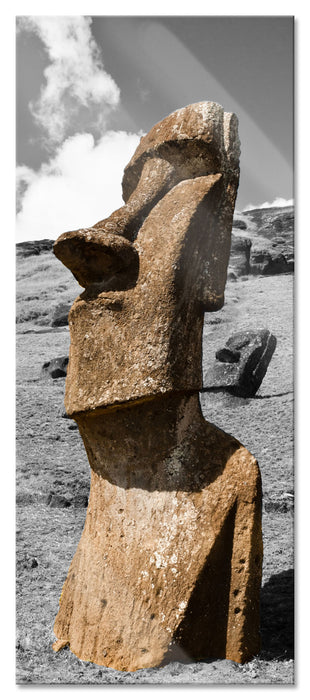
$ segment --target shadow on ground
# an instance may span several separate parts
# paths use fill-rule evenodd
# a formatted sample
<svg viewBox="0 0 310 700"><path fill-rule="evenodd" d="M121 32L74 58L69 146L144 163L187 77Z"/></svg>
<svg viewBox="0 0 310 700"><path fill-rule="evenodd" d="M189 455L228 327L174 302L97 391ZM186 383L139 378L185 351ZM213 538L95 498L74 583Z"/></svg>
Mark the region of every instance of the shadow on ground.
<svg viewBox="0 0 310 700"><path fill-rule="evenodd" d="M272 576L263 587L261 594L261 612L262 656L269 660L277 658L286 659L290 659L294 658L294 573L293 568Z"/></svg>

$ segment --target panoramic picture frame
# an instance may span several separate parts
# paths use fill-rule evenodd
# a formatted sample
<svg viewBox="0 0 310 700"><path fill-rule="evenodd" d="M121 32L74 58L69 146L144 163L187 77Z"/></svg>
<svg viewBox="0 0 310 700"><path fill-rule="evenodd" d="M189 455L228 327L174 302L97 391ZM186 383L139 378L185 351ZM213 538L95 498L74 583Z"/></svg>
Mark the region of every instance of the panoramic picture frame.
<svg viewBox="0 0 310 700"><path fill-rule="evenodd" d="M292 81L293 61L292 57L293 17L114 18L94 18L79 29L79 42L85 30L97 71L106 74L100 88L109 94L104 111L93 93L91 115L85 115L85 90L76 75L75 93L67 83L62 106L61 93L52 93L52 105L40 82L38 56L48 84L58 87L64 77L60 72L56 48L57 37L33 17L19 23L18 35L24 71L38 82L26 96L26 76L17 77L18 112L21 120L18 132L25 149L17 153L20 201L17 219L17 329L17 395L23 410L17 426L17 460L18 592L18 682L63 683L60 669L72 665L72 678L78 679L82 668L84 683L124 682L120 672L107 672L87 662L80 662L65 648L56 655L49 650L54 640L52 631L62 585L81 533L88 495L88 464L75 423L66 420L63 399L69 338L65 316L80 288L52 255L50 242L65 230L92 225L122 204L108 188L111 181L111 159L114 167L120 151L123 159L115 178L120 186L123 168L129 161L143 134L174 110L202 100L213 100L238 116L241 145L240 182L232 237L239 242L230 259L238 271L229 270L225 306L206 319L204 334L204 389L201 400L205 418L241 441L259 461L263 483L264 566L262 616L270 618L275 610L277 622L262 626L262 657L238 669L232 664L230 678L222 675L220 661L216 662L212 677L210 664L200 665L196 680L190 678L191 663L182 665L172 682L227 683L272 682L272 660L277 658L281 682L292 683L291 667L292 649L292 557L286 542L292 542L291 517L293 507L291 362L292 344L288 345L292 308L292 160L288 153L283 154L283 143L292 144ZM225 91L208 55L208 94L201 95L190 76L207 80L200 63L203 43L198 30L203 20L215 43L227 32L237 40L252 28L259 40L259 54L262 58L261 36L266 36L265 60L268 55L268 24L282 46L280 84L291 109L284 112L279 98L280 122L274 117L278 132L285 119L283 134L268 132L268 126L252 118L249 80L247 110L236 98L237 87L232 86L232 68L246 71L244 54L231 60L230 90ZM235 331L255 330L267 327L278 342L261 387L254 398L235 397L224 390L208 391L208 372L217 361L215 354ZM85 196L85 168L94 173L107 162L106 205L101 207L104 174L96 177L91 195ZM168 75L161 102L158 98L160 69L166 61L164 46L168 52L170 69L179 70L179 82ZM156 682L167 667L150 672L134 673L130 682ZM110 37L110 56L98 58L99 19L106 32L104 46ZM65 542L57 534L52 547L48 526L41 527L44 518L68 533ZM252 36L250 56L258 67L256 77L247 68L259 99L259 65ZM137 50L129 66L130 47L134 38L142 53L137 60ZM79 222L71 219L71 212L82 199ZM240 274L238 267L250 250L249 267ZM139 124L133 106L138 93L141 120ZM77 165L84 158L84 180L79 180ZM47 603L47 592L54 577L53 602ZM272 90L264 83L264 111ZM44 591L44 608L36 608L36 597ZM49 361L63 357L52 376ZM252 190L241 196L244 182L252 183ZM161 56L152 53L160 35ZM92 215L93 199L100 202L100 210ZM154 62L142 60L143 52L148 50ZM277 435L271 401L276 401ZM69 206L65 212L61 198L65 191ZM127 84L130 71L135 75L134 87ZM171 94L171 84L181 92L179 98ZM64 477L64 449L69 465ZM80 472L71 473L72 459ZM57 222L59 203L63 227ZM72 167L77 180L71 188ZM268 304L273 306L273 316L268 317ZM183 84L191 86L187 99ZM138 61L145 70L137 75ZM63 38L71 36L63 26ZM269 285L266 303L264 285ZM157 108L151 109L152 94ZM286 315L281 318L281 301ZM69 112L73 123L66 123ZM24 58L29 49L29 64ZM151 64L154 75L147 73ZM38 149L35 156L34 138Z"/></svg>

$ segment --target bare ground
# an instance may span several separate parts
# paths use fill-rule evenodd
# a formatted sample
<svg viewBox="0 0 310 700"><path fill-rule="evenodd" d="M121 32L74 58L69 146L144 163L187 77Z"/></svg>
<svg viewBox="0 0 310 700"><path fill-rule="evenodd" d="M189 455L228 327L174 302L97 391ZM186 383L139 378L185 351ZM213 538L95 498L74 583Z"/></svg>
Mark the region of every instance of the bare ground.
<svg viewBox="0 0 310 700"><path fill-rule="evenodd" d="M16 485L17 509L16 583L17 587L17 683L22 684L234 684L293 684L293 485L293 400L292 275L251 278L228 282L225 307L218 313L206 316L204 335L204 373L213 360L215 349L235 331L247 328L267 328L277 336L277 347L265 378L256 397L252 399L240 399L224 393L201 393L201 403L205 417L243 442L258 460L262 472L263 496L264 561L261 608L262 652L245 666L226 660L207 660L197 663L189 661L171 663L164 667L124 673L79 660L66 648L56 654L51 648L54 640L53 627L62 586L83 528L89 484L89 467L82 441L74 423L64 417L64 379L47 379L41 375L42 364L51 358L69 353L69 334L67 328L52 330L49 325L53 309L58 303L72 301L79 289L67 272L53 260L50 253L22 260L18 266L17 299L17 462ZM61 507L52 507L58 496L62 497Z"/></svg>

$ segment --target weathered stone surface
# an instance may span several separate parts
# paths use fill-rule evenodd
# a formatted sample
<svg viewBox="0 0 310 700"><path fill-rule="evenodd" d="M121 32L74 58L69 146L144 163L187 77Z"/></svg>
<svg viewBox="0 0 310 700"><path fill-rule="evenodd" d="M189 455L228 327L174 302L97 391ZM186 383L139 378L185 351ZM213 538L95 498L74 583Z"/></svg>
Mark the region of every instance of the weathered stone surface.
<svg viewBox="0 0 310 700"><path fill-rule="evenodd" d="M170 175L169 188L178 181L214 173L229 173L230 180L234 179L234 184L238 187L239 175L239 167L240 145L238 137L238 120L234 114L224 113L217 103L207 102L203 102L187 106L168 116L162 121L154 126L147 135L143 137L130 162L125 169L122 185L123 189L123 197L126 203L136 190L143 172L144 164L150 159L156 158L163 160L171 165L173 176Z"/></svg>
<svg viewBox="0 0 310 700"><path fill-rule="evenodd" d="M264 251L256 251L252 253L251 258L250 272L253 274L270 275L281 274L292 271L292 266L289 265L284 255L276 252L263 250Z"/></svg>
<svg viewBox="0 0 310 700"><path fill-rule="evenodd" d="M86 525L62 592L60 609L55 626L56 637L70 641L70 649L80 658L123 670L157 665L178 646L192 658L221 657L243 662L259 649L259 625L257 599L259 595L261 566L260 499L260 481L256 462L237 441L205 422L201 414L197 395L186 397L171 396L108 413L104 417L96 414L79 418L79 426L92 467L92 480Z"/></svg>
<svg viewBox="0 0 310 700"><path fill-rule="evenodd" d="M291 205L290 207L276 208L271 207L243 212L244 216L248 221L248 227L251 231L252 243L250 263L250 273L255 274L267 275L284 274L294 271L294 209Z"/></svg>
<svg viewBox="0 0 310 700"><path fill-rule="evenodd" d="M38 255L42 252L49 251L53 248L54 241L50 239L41 239L43 240L30 241L26 241L20 242L16 244L16 252L19 257L28 257L34 255Z"/></svg>
<svg viewBox="0 0 310 700"><path fill-rule="evenodd" d="M52 508L66 508L71 506L71 501L67 498L64 496L60 494L51 493L47 496L46 503L47 505Z"/></svg>
<svg viewBox="0 0 310 700"><path fill-rule="evenodd" d="M86 508L88 504L88 495L84 494L79 494L74 497L73 504L75 508Z"/></svg>
<svg viewBox="0 0 310 700"><path fill-rule="evenodd" d="M246 230L247 228L247 222L241 219L234 218L233 221L233 228L241 230Z"/></svg>
<svg viewBox="0 0 310 700"><path fill-rule="evenodd" d="M221 308L229 249L226 232L218 223L221 202L225 203L225 189L220 174L185 181L173 188L150 213L140 230L135 246L139 254L139 279L134 287L125 291L101 292L91 286L74 302L69 317L71 336L70 361L65 403L68 416L83 411L177 390L198 390L201 385L201 360L200 355L203 314L196 311L198 305L202 310ZM183 269L190 259L187 284L183 288ZM214 238L207 235L208 229L214 231ZM217 257L219 261L217 265L212 265L212 260ZM209 268L205 267L205 258L210 260ZM184 355L184 343L189 350ZM184 324L184 314L189 318ZM182 286L183 294L178 293Z"/></svg>
<svg viewBox="0 0 310 700"><path fill-rule="evenodd" d="M294 269L294 209L292 205L287 207L270 207L242 212L233 220L231 250L229 265L229 277L232 272L237 276L252 274L257 275L274 275L292 273Z"/></svg>
<svg viewBox="0 0 310 700"><path fill-rule="evenodd" d="M219 349L216 353L216 362L210 370L205 381L205 389L217 389L222 388L237 396L246 397L254 396L261 384L266 373L273 354L276 347L276 338L266 329L255 331L250 330L237 333L228 339L224 347Z"/></svg>
<svg viewBox="0 0 310 700"><path fill-rule="evenodd" d="M238 276L244 275L248 275L250 271L250 258L252 242L249 238L245 237L237 236L232 233L231 244L231 248L229 262L229 272L234 272Z"/></svg>
<svg viewBox="0 0 310 700"><path fill-rule="evenodd" d="M69 315L71 342L65 401L66 411L78 424L91 467L91 486L84 530L64 585L54 629L57 639L55 651L67 644L79 658L122 670L133 670L159 664L184 653L194 659L217 657L243 662L259 651L259 599L262 557L260 476L256 461L240 443L203 419L198 398L201 385L201 343L204 311L217 310L222 306L230 248L230 235L239 174L239 144L236 118L214 103L199 103L177 111L155 126L143 139L123 175L124 207L91 228L62 235L55 244L54 251L85 288L73 305Z"/></svg>
<svg viewBox="0 0 310 700"><path fill-rule="evenodd" d="M68 316L71 306L70 304L66 304L60 303L55 309L53 315L52 324L51 322L52 327L60 327L67 326L68 324Z"/></svg>
<svg viewBox="0 0 310 700"><path fill-rule="evenodd" d="M46 361L42 366L42 373L50 376L53 378L58 378L67 376L67 369L69 358L66 356L60 356L62 357L54 358L50 361Z"/></svg>
<svg viewBox="0 0 310 700"><path fill-rule="evenodd" d="M38 562L37 558L32 555L28 554L30 553L25 553L23 557L23 563L22 561L23 568L28 569L33 569L38 567Z"/></svg>

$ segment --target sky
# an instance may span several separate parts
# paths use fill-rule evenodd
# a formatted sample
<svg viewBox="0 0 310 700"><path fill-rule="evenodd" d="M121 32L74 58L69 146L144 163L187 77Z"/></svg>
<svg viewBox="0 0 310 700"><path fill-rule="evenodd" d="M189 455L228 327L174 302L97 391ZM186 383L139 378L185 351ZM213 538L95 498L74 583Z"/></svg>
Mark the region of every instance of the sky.
<svg viewBox="0 0 310 700"><path fill-rule="evenodd" d="M241 174L236 208L240 211L258 206L291 204L293 195L293 18L289 16L62 16L28 16L17 16L16 41L16 121L17 201L16 241L55 238L64 231L90 226L122 205L121 188L122 173L144 133L168 114L190 103L208 100L217 102L238 115L241 146Z"/></svg>

